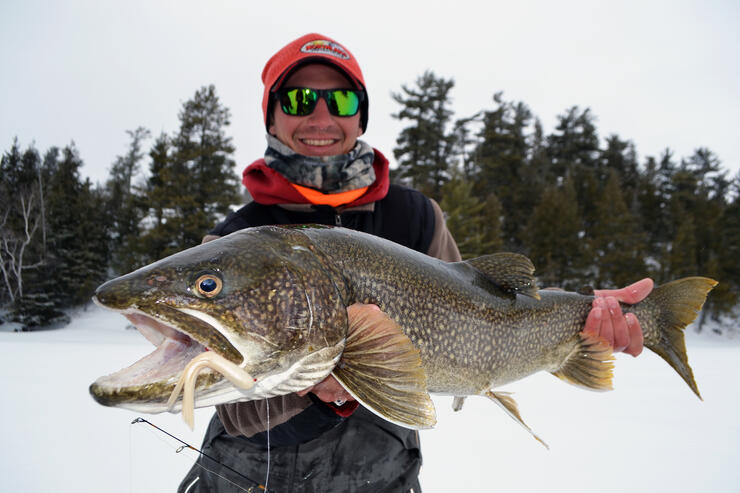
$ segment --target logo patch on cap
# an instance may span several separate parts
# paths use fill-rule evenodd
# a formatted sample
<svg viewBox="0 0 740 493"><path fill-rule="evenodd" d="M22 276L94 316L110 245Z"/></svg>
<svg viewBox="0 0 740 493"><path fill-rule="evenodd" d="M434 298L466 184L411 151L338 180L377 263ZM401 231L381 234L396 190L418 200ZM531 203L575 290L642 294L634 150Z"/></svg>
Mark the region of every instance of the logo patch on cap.
<svg viewBox="0 0 740 493"><path fill-rule="evenodd" d="M299 50L304 53L333 56L345 60L349 59L350 57L347 51L339 44L325 40L315 40L307 43Z"/></svg>

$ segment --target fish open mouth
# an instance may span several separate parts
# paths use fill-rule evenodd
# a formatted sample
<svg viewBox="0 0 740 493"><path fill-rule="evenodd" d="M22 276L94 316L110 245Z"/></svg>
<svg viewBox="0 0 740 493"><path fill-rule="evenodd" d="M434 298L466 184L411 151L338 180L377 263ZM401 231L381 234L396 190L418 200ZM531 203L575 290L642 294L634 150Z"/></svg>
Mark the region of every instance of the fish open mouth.
<svg viewBox="0 0 740 493"><path fill-rule="evenodd" d="M120 406L135 410L150 412L165 411L168 407L167 403L183 371L194 358L210 350L232 361L241 361L241 355L223 336L206 323L198 319L173 308L165 307L163 317L154 317L137 309L119 310L136 328L144 337L155 345L156 349L133 364L112 374L98 378L90 387L90 393L98 403L108 406ZM197 377L196 388L200 389L212 386L224 378L218 373L205 368ZM185 333L180 327L188 327L189 333ZM158 306L158 311L162 311L163 306Z"/></svg>

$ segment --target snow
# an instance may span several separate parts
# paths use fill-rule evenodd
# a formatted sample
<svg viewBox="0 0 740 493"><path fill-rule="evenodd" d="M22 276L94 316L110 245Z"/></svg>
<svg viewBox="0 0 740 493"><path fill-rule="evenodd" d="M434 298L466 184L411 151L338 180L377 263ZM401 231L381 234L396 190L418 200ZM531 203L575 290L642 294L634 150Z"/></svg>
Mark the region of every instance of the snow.
<svg viewBox="0 0 740 493"><path fill-rule="evenodd" d="M698 491L729 492L740 489L740 418L740 386L737 381L740 341L688 334L689 357L705 402L699 401L669 366L648 350L637 359L618 355L613 392L596 393L574 388L547 374L539 374L501 389L514 391L524 420L552 447L549 452L491 402L483 398L469 398L459 413L452 412L450 397L434 397L439 417L436 429L422 432L424 462L420 479L425 493L448 491L555 491L644 492L655 491L688 492ZM134 330L125 330L127 322L122 316L91 306L72 315L73 322L62 330L27 333L0 332L0 392L4 399L0 411L4 439L0 461L1 490L11 492L145 492L173 491L196 457L193 451L174 452L180 444L144 424L129 424L140 414L96 405L86 387L99 376L113 372L151 351L151 345ZM198 448L213 409L196 409L196 430L190 431L178 415L140 415Z"/></svg>

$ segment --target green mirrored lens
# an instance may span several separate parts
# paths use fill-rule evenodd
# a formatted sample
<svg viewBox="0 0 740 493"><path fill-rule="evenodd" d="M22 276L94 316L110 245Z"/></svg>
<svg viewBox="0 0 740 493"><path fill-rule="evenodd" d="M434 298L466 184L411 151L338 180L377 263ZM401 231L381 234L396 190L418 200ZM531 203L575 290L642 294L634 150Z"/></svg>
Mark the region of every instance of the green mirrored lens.
<svg viewBox="0 0 740 493"><path fill-rule="evenodd" d="M359 98L356 92L351 90L334 90L329 93L329 97L328 99L330 111L337 116L352 116L356 114L359 108Z"/></svg>
<svg viewBox="0 0 740 493"><path fill-rule="evenodd" d="M283 111L287 114L295 116L302 116L309 115L313 110L316 104L319 95L314 90L307 88L301 88L299 89L292 89L284 92L281 101Z"/></svg>
<svg viewBox="0 0 740 493"><path fill-rule="evenodd" d="M337 116L348 117L356 115L359 110L360 103L363 93L348 89L322 89L300 88L290 88L279 91L277 95L280 101L283 112L289 115L296 116L305 116L309 115L314 111L319 97L324 99L331 114Z"/></svg>

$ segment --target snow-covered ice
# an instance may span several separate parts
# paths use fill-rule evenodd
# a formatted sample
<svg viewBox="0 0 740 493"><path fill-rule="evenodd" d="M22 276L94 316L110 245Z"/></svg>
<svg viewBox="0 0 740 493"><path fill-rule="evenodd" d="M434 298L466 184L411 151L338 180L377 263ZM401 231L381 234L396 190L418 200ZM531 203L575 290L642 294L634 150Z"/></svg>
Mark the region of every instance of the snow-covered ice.
<svg viewBox="0 0 740 493"><path fill-rule="evenodd" d="M613 392L593 393L572 387L547 374L539 374L501 389L514 391L524 420L552 447L549 452L485 398L469 398L461 412L452 413L450 397L434 397L439 417L436 429L422 432L424 463L421 476L424 493L450 491L649 492L740 491L740 371L740 342L688 334L689 358L705 402L700 402L669 366L648 350L639 359L618 355ZM89 395L87 388L98 376L113 372L151 351L151 345L134 330L125 330L127 321L119 315L92 306L74 314L71 325L61 330L30 333L0 332L0 417L3 438L0 459L0 490L10 492L172 492L194 460L194 452L174 453L179 444L145 424L130 425L137 413L98 406ZM177 414L142 416L198 448L213 409L196 409L196 429L191 432Z"/></svg>

